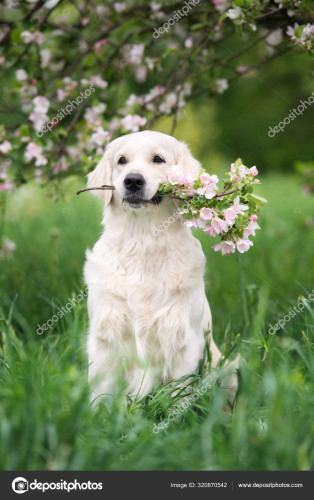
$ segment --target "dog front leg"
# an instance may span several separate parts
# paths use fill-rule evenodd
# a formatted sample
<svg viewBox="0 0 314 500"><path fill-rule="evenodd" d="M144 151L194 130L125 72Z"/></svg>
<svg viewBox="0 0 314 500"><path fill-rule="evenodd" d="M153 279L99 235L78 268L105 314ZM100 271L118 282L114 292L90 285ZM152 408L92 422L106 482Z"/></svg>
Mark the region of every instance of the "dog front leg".
<svg viewBox="0 0 314 500"><path fill-rule="evenodd" d="M119 362L108 341L102 339L90 334L88 340L88 353L89 369L88 376L90 385L92 389L91 400L96 406L100 401L100 400L112 396L114 392L117 381L116 382L118 364Z"/></svg>

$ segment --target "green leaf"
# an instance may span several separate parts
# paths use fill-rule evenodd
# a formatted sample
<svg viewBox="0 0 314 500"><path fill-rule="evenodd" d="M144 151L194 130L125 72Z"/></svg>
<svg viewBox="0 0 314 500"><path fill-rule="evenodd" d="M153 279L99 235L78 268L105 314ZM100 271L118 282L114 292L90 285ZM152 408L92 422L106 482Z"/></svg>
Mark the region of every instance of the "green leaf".
<svg viewBox="0 0 314 500"><path fill-rule="evenodd" d="M263 206L264 205L269 201L264 198L255 194L250 194L249 196L248 194L248 199L249 197L253 198L259 202L259 204Z"/></svg>
<svg viewBox="0 0 314 500"><path fill-rule="evenodd" d="M191 30L192 32L197 31L203 28L208 26L210 24L207 22L205 23L200 23L194 24L191 28Z"/></svg>
<svg viewBox="0 0 314 500"><path fill-rule="evenodd" d="M20 36L23 31L23 29L13 29L10 36L12 42L17 43L21 42L21 38Z"/></svg>
<svg viewBox="0 0 314 500"><path fill-rule="evenodd" d="M305 26L304 24L299 26L294 30L295 37L296 36L298 38L300 37L302 33Z"/></svg>
<svg viewBox="0 0 314 500"><path fill-rule="evenodd" d="M242 162L241 158L238 158L234 163L235 168L238 168L241 164L242 166Z"/></svg>
<svg viewBox="0 0 314 500"><path fill-rule="evenodd" d="M84 60L84 64L89 67L96 65L97 61L97 59L95 55L94 54L90 54L86 56Z"/></svg>
<svg viewBox="0 0 314 500"><path fill-rule="evenodd" d="M29 136L30 132L30 129L28 125L26 124L22 124L20 128L21 135L25 137L25 136Z"/></svg>
<svg viewBox="0 0 314 500"><path fill-rule="evenodd" d="M162 55L162 59L165 59L169 55L173 55L178 52L178 49L174 48L176 49L171 48L169 49L167 49Z"/></svg>

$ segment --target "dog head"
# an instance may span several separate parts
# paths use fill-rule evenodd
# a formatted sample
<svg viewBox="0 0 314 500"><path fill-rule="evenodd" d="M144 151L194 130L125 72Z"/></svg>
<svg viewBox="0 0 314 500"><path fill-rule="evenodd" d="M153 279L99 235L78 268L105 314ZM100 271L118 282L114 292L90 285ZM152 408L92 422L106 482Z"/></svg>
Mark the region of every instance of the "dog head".
<svg viewBox="0 0 314 500"><path fill-rule="evenodd" d="M93 172L88 175L88 187L98 187L104 184L115 186L115 191L94 191L95 195L103 199L106 207L109 203L119 204L124 210L156 210L157 206L165 200L155 195L161 183L166 182L166 177L169 167L173 165L180 165L185 173L191 174L196 177L200 169L200 163L194 159L185 143L181 142L170 136L159 132L147 131L142 131L123 136L115 140L108 145L102 158Z"/></svg>

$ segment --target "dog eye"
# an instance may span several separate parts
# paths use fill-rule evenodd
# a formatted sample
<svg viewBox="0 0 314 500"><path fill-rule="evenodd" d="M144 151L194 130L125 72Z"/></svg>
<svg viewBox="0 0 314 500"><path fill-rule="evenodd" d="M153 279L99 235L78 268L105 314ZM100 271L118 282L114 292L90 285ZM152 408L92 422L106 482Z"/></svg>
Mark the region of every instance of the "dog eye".
<svg viewBox="0 0 314 500"><path fill-rule="evenodd" d="M118 161L118 164L126 164L127 162L127 161L125 157L126 156L121 156Z"/></svg>
<svg viewBox="0 0 314 500"><path fill-rule="evenodd" d="M158 155L155 155L153 159L153 162L156 163L165 163L165 160Z"/></svg>

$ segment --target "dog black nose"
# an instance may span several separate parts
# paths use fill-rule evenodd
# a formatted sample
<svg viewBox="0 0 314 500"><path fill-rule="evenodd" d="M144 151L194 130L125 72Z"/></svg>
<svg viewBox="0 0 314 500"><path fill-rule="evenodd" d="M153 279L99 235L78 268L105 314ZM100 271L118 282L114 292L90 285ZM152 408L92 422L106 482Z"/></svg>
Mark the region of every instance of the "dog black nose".
<svg viewBox="0 0 314 500"><path fill-rule="evenodd" d="M125 177L124 182L125 188L129 191L135 192L140 190L145 184L145 180L143 176L139 174L129 174Z"/></svg>

